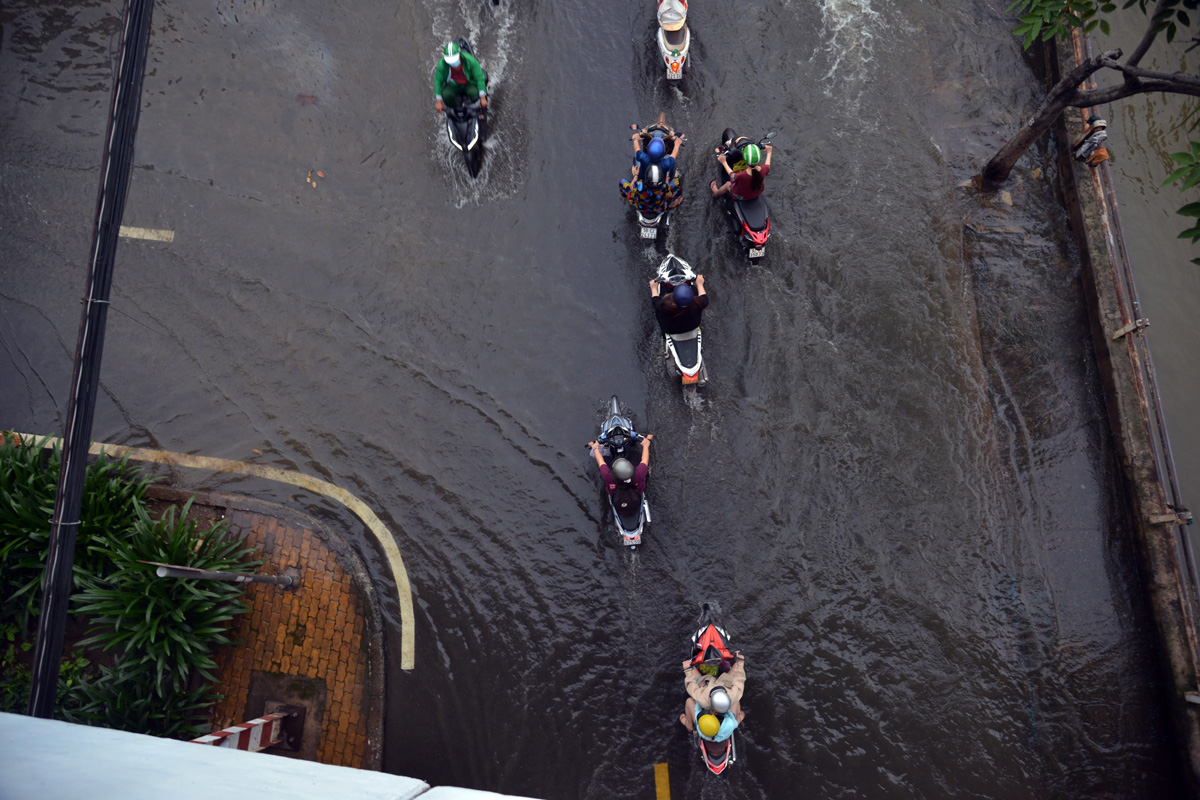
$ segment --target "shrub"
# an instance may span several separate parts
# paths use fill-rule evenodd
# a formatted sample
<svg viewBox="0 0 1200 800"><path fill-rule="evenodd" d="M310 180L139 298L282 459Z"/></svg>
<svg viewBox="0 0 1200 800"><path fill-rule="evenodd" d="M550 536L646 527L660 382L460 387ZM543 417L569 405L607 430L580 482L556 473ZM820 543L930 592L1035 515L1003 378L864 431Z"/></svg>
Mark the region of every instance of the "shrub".
<svg viewBox="0 0 1200 800"><path fill-rule="evenodd" d="M32 649L32 644L19 638L17 625L9 624L0 625L0 645L4 648L0 660L0 711L23 714L27 712L31 685L31 669L18 661L18 653L24 653ZM87 675L91 667L91 662L79 652L73 652L63 657L60 668L55 709L55 718L66 719L84 706L86 699L85 691Z"/></svg>
<svg viewBox="0 0 1200 800"><path fill-rule="evenodd" d="M262 562L242 562L253 552L229 537L223 521L199 531L197 522L186 520L192 501L179 510L172 508L159 520L152 520L143 498L151 480L124 460L109 460L102 454L86 471L73 574L73 613L88 616L89 636L76 647L95 645L119 652L113 667L100 667L97 675L88 659L73 652L62 659L55 716L76 722L175 738L192 738L207 731L206 709L217 699L210 684L199 685L198 677L213 683L214 647L230 643L225 630L235 615L244 612L241 584L157 578L150 561L232 572L250 572ZM11 443L6 436L0 443L0 649L0 710L25 712L32 676L18 655L30 649L26 634L30 620L40 609L42 581L61 460L60 448L46 449L47 440Z"/></svg>
<svg viewBox="0 0 1200 800"><path fill-rule="evenodd" d="M58 477L61 465L61 450L57 445L46 454L46 438L11 445L7 440L0 447L0 622L13 621L24 631L28 631L29 619L39 611L46 555L48 550ZM74 560L73 587L79 588L83 576L107 570L102 561L97 559L97 551L107 540L125 535L135 522L134 503L142 501L147 486L153 481L140 470L131 468L126 459L108 460L103 453L86 469Z"/></svg>
<svg viewBox="0 0 1200 800"><path fill-rule="evenodd" d="M141 503L135 501L136 523L128 537L109 537L94 548L112 564L109 574L84 576L76 612L88 616L94 627L81 645L95 645L120 652L127 672L145 667L159 697L184 690L194 670L211 682L216 665L211 653L216 646L230 644L225 628L235 615L246 611L240 585L225 582L158 579L153 566L140 562L151 561L217 571L247 572L263 562L244 562L254 552L228 536L223 520L200 531L196 522L185 519L192 503L190 499L176 518L175 507L155 522Z"/></svg>
<svg viewBox="0 0 1200 800"><path fill-rule="evenodd" d="M218 698L210 685L162 693L157 690L146 669L133 666L119 658L113 667L101 667L99 678L81 685L79 693L80 701L63 716L72 722L163 737L188 740L210 732L207 710Z"/></svg>

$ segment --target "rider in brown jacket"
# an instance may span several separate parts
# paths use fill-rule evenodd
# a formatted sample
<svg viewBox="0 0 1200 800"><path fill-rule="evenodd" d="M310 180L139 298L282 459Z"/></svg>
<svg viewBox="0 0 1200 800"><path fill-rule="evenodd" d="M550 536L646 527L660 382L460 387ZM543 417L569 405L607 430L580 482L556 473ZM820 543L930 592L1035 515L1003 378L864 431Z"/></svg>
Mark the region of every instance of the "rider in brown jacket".
<svg viewBox="0 0 1200 800"><path fill-rule="evenodd" d="M716 678L700 671L687 658L683 663L685 689L690 696L685 705L685 712L680 715L680 721L689 731L693 729L694 709L697 703L704 712L711 713L713 709L712 694L714 690L720 689L726 692L730 701L729 712L734 713L739 724L745 716L739 704L744 692L745 680L744 656L738 652L728 670L720 673Z"/></svg>

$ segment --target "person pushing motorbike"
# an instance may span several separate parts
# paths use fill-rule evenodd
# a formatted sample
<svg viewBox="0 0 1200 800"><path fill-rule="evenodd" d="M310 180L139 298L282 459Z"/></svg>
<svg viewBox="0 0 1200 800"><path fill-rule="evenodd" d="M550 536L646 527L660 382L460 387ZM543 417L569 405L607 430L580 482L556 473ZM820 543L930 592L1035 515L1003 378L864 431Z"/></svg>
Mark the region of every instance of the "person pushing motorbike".
<svg viewBox="0 0 1200 800"><path fill-rule="evenodd" d="M479 101L481 108L487 108L487 80L485 72L476 58L453 41L444 46L434 74L435 111L442 114L447 106L454 107L459 97L465 94L469 101Z"/></svg>

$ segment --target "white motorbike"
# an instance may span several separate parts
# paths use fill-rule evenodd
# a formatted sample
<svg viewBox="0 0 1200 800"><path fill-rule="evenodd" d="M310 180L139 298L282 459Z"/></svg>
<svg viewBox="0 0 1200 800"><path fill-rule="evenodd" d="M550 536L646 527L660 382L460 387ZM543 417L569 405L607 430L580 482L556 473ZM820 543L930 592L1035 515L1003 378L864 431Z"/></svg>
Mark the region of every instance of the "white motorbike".
<svg viewBox="0 0 1200 800"><path fill-rule="evenodd" d="M701 329L698 327L690 331L664 334L665 353L668 372L679 377L686 393L706 384L708 379L707 369L703 361ZM671 253L659 265L656 277L662 293L671 292L683 282L695 287L696 274L687 262Z"/></svg>
<svg viewBox="0 0 1200 800"><path fill-rule="evenodd" d="M683 76L683 69L690 47L690 33L686 24L687 10L687 0L658 0L657 7L658 28L657 39L660 55L664 61L667 80L680 80Z"/></svg>
<svg viewBox="0 0 1200 800"><path fill-rule="evenodd" d="M643 437L637 433L629 416L622 413L618 397L612 395L606 418L602 424L596 441L604 447L602 454L610 469L615 459L624 458L635 464L639 462L641 457L640 443ZM642 543L642 535L652 520L644 492L639 502L632 510L624 511L619 507L617 495L608 497L614 516L614 520L623 545L634 549ZM633 488L621 487L620 491L633 491Z"/></svg>

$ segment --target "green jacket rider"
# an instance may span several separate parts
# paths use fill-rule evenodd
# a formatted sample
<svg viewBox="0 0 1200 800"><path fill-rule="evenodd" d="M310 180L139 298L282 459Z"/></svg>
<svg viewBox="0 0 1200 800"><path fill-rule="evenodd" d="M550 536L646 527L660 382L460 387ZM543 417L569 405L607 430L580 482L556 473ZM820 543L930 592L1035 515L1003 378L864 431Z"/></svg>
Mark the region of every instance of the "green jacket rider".
<svg viewBox="0 0 1200 800"><path fill-rule="evenodd" d="M450 41L443 49L443 54L436 67L434 77L435 108L438 113L442 113L446 105L453 106L459 96L465 92L470 101L478 100L483 108L487 108L486 74L476 58L471 53L462 51L458 44Z"/></svg>

